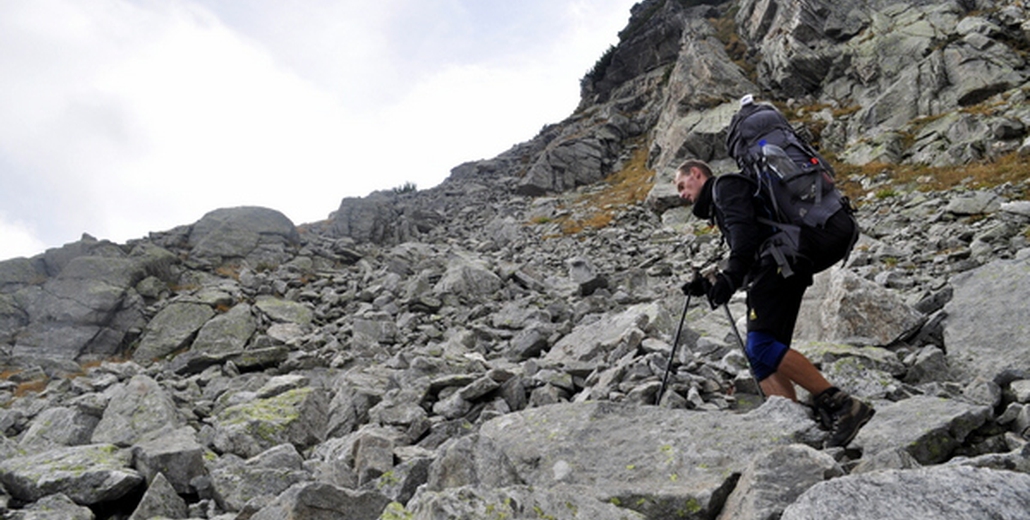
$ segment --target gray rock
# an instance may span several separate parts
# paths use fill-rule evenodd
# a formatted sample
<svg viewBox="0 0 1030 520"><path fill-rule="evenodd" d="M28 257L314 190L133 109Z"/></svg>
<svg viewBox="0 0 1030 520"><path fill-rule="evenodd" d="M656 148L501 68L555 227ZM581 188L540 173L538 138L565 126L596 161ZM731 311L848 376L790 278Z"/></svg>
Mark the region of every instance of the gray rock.
<svg viewBox="0 0 1030 520"><path fill-rule="evenodd" d="M1030 403L1030 380L1026 379L1022 379L1020 380L1012 381L1009 385L1009 389L1015 401L1021 403Z"/></svg>
<svg viewBox="0 0 1030 520"><path fill-rule="evenodd" d="M789 445L775 448L751 462L742 475L718 518L722 520L739 519L763 520L780 516L784 508L791 504L810 487L820 482L843 475L844 471L831 456L804 445Z"/></svg>
<svg viewBox="0 0 1030 520"><path fill-rule="evenodd" d="M369 411L383 399L383 392L374 388L375 382L370 378L357 379L356 374L351 374L347 377L341 377L337 386L338 390L329 405L329 414L327 430L327 437L337 437L348 434L354 431L361 425L369 422Z"/></svg>
<svg viewBox="0 0 1030 520"><path fill-rule="evenodd" d="M171 303L161 310L147 325L147 329L133 355L133 360L139 363L148 363L165 357L189 346L197 333L215 314L211 307L205 304L187 302Z"/></svg>
<svg viewBox="0 0 1030 520"><path fill-rule="evenodd" d="M24 450L21 449L16 441L5 436L0 435L0 459L6 459L21 456L26 454Z"/></svg>
<svg viewBox="0 0 1030 520"><path fill-rule="evenodd" d="M1002 203L998 196L992 193L983 191L977 191L958 196L949 200L948 204L944 211L960 216L979 215L986 213L999 211Z"/></svg>
<svg viewBox="0 0 1030 520"><path fill-rule="evenodd" d="M221 354L241 351L253 335L257 328L257 323L252 313L251 306L243 303L234 306L224 313L213 317L201 327L191 347L193 351L215 354Z"/></svg>
<svg viewBox="0 0 1030 520"><path fill-rule="evenodd" d="M898 448L881 451L872 455L864 456L859 463L851 470L850 474L860 474L887 470L914 469L922 466L905 448Z"/></svg>
<svg viewBox="0 0 1030 520"><path fill-rule="evenodd" d="M70 498L61 492L43 498L29 505L23 509L14 511L4 517L10 520L94 520L95 516L92 510L87 507L78 505Z"/></svg>
<svg viewBox="0 0 1030 520"><path fill-rule="evenodd" d="M162 473L158 473L153 479L129 520L148 520L154 518L183 519L188 518L188 509L185 500L177 494L175 490Z"/></svg>
<svg viewBox="0 0 1030 520"><path fill-rule="evenodd" d="M905 383L918 384L933 381L944 381L950 379L951 373L945 353L939 348L933 345L927 345L904 360L909 367L904 379Z"/></svg>
<svg viewBox="0 0 1030 520"><path fill-rule="evenodd" d="M861 447L866 454L874 455L882 451L903 447L922 464L936 464L947 460L968 435L986 422L991 416L991 408L983 406L974 405L954 400L923 396L918 396L888 405L877 405L875 417L858 433L852 445Z"/></svg>
<svg viewBox="0 0 1030 520"><path fill-rule="evenodd" d="M54 358L73 359L83 354L114 355L119 351L128 328L139 325L133 317L139 314L142 301L134 302L128 290L144 277L144 270L137 262L129 258L81 256L70 260L55 278L50 279L42 286L31 286L19 292L16 299L18 307L23 309L31 323L18 337L13 355L31 358Z"/></svg>
<svg viewBox="0 0 1030 520"><path fill-rule="evenodd" d="M45 451L53 447L70 446L89 444L95 428L99 422L99 418L76 409L63 407L55 407L44 410L30 422L27 430L22 434L19 444L22 449L32 452Z"/></svg>
<svg viewBox="0 0 1030 520"><path fill-rule="evenodd" d="M530 168L519 184L516 193L535 196L542 195L551 192L561 192L579 186L599 181L614 162L614 144L622 135L596 137L591 135L584 137L572 137L553 143Z"/></svg>
<svg viewBox="0 0 1030 520"><path fill-rule="evenodd" d="M1030 350L1014 348L1025 334L1022 328L1030 319L1030 308L1023 304L1030 295L1024 282L1030 274L1030 256L1022 259L997 260L984 266L953 277L951 282L955 289L954 298L944 307L947 314L944 332L949 362L965 380L979 376L990 379L1009 367L1030 367Z"/></svg>
<svg viewBox="0 0 1030 520"><path fill-rule="evenodd" d="M119 499L143 483L143 478L131 468L131 454L110 444L94 444L92 445L60 448L36 454L0 461L0 482L13 497L29 502L35 502L46 496L61 493L66 495L78 504L87 505Z"/></svg>
<svg viewBox="0 0 1030 520"><path fill-rule="evenodd" d="M279 211L258 207L237 207L217 209L206 214L193 225L189 237L189 243L192 247L190 254L195 257L210 260L217 264L230 261L246 260L253 265L275 265L287 261L290 257L285 250L299 242L299 233L291 221Z"/></svg>
<svg viewBox="0 0 1030 520"><path fill-rule="evenodd" d="M359 486L382 476L394 468L394 448L393 439L387 436L375 434L371 431L358 433L354 443L354 468L357 473Z"/></svg>
<svg viewBox="0 0 1030 520"><path fill-rule="evenodd" d="M891 470L844 477L817 484L784 511L782 520L795 520L833 518L847 519L978 518L1022 518L1030 508L1030 475L1001 471L964 467L934 467L911 470ZM947 490L947 497L940 497L941 490Z"/></svg>
<svg viewBox="0 0 1030 520"><path fill-rule="evenodd" d="M12 293L26 286L42 283L46 280L47 274L44 266L39 262L35 262L27 258L21 257L0 261L0 294Z"/></svg>
<svg viewBox="0 0 1030 520"><path fill-rule="evenodd" d="M179 494L186 495L194 492L189 483L195 478L204 475L204 447L200 445L192 428L183 427L151 440L138 443L131 448L135 467L148 482L152 483L159 474Z"/></svg>
<svg viewBox="0 0 1030 520"><path fill-rule="evenodd" d="M255 307L274 321L304 325L310 324L314 316L313 311L306 305L296 302L268 296L264 296L257 299Z"/></svg>
<svg viewBox="0 0 1030 520"><path fill-rule="evenodd" d="M616 501L650 517L668 517L687 504L693 514L717 514L734 484L733 472L742 472L751 458L778 445L791 444L811 436L815 426L801 406L780 398L771 398L759 409L743 415L684 411L601 402L556 405L509 414L487 422L481 428L480 437L490 443L478 442L477 460L510 460L521 482L546 489L559 484L584 486L595 497L606 502Z"/></svg>
<svg viewBox="0 0 1030 520"><path fill-rule="evenodd" d="M325 440L327 404L323 390L309 387L289 391L271 398L261 399L228 407L217 415L215 445L217 450L249 458L280 444L291 443L300 450L306 449Z"/></svg>
<svg viewBox="0 0 1030 520"><path fill-rule="evenodd" d="M352 491L328 484L315 482L296 484L281 494L270 504L251 516L251 520L277 520L288 518L295 520L318 520L326 518L346 518L356 520L377 520L391 501L380 493L372 491Z"/></svg>
<svg viewBox="0 0 1030 520"><path fill-rule="evenodd" d="M405 508L398 504L389 504L382 518L410 518L414 520L430 520L436 518L446 518L454 520L476 520L493 517L510 518L552 518L556 520L573 520L579 518L589 518L599 520L642 520L649 517L613 503L599 501L589 495L583 487L573 485L560 484L544 488L537 488L529 486L512 486L501 488L453 488L440 491L420 492Z"/></svg>
<svg viewBox="0 0 1030 520"><path fill-rule="evenodd" d="M397 242L398 231L396 225L398 213L390 201L382 197L359 198L353 197L347 197L342 200L338 209L332 216L332 232L335 237L349 237L358 243L369 242L380 244L387 244Z"/></svg>
<svg viewBox="0 0 1030 520"><path fill-rule="evenodd" d="M430 469L433 459L426 457L420 457L409 461L405 461L397 465L390 471L384 474L371 483L370 487L385 495L392 501L401 504L407 504L421 487L428 482Z"/></svg>
<svg viewBox="0 0 1030 520"><path fill-rule="evenodd" d="M449 488L470 487L480 487L490 489L524 484L512 462L499 447L490 438L481 436L467 436L452 441L441 448L442 453L433 462L430 468L427 485L428 490L437 491Z"/></svg>
<svg viewBox="0 0 1030 520"><path fill-rule="evenodd" d="M503 284L502 280L479 259L461 254L455 254L448 260L446 272L433 288L434 292L441 295L450 294L459 297L474 298L491 294L500 289Z"/></svg>
<svg viewBox="0 0 1030 520"><path fill-rule="evenodd" d="M636 335L636 331L647 328L652 321L659 319L658 315L665 312L658 304L639 304L613 316L609 316L596 323L590 323L579 325L570 333L558 340L544 358L546 362L559 363L578 361L589 362L606 362L609 354L621 345L626 346L627 342L635 342L640 338ZM635 348L639 345L638 341L636 345L627 345Z"/></svg>
<svg viewBox="0 0 1030 520"><path fill-rule="evenodd" d="M925 318L919 313L904 303L898 295L849 271L835 267L816 277L816 283L807 292L795 332L795 338L828 341L844 341L855 338L866 338L874 340L878 345L888 345L900 339L904 339L918 330Z"/></svg>
<svg viewBox="0 0 1030 520"><path fill-rule="evenodd" d="M219 505L227 511L241 511L248 502L260 497L273 498L297 483L311 481L312 475L303 468L303 459L292 445L287 444L274 447L245 461L230 457L223 458L210 472L211 480Z"/></svg>
<svg viewBox="0 0 1030 520"><path fill-rule="evenodd" d="M93 433L92 442L96 444L112 443L124 448L139 442L148 440L169 432L182 425L178 411L172 399L154 379L144 375L139 375L113 389L111 399Z"/></svg>

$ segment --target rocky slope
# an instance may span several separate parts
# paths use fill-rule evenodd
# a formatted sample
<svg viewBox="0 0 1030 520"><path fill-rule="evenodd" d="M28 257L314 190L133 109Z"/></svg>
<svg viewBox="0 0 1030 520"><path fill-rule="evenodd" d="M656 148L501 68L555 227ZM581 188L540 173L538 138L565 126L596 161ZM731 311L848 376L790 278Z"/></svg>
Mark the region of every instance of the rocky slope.
<svg viewBox="0 0 1030 520"><path fill-rule="evenodd" d="M345 199L327 221L297 226L272 208L216 209L195 223L119 245L85 236L79 242L0 264L0 514L9 519L90 518L302 519L307 518L805 518L1024 517L1030 505L1030 346L1027 342L1030 188L1019 174L987 187L977 175L936 192L940 168L899 184L899 171L925 165L955 169L974 161L1021 162L1027 151L1029 11L1021 1L648 1L636 5L620 40L583 79L583 101L573 115L494 159L458 166L439 188ZM874 403L878 413L848 449L821 450L824 434L806 406L775 398L761 403L725 315L695 301L687 310L678 289L692 267L709 264L723 252L717 234L678 205L667 181L681 159L698 156L727 171L722 132L744 92L780 103L842 166L877 163L877 168L849 171L849 188L859 201L863 238L848 264L822 274L809 292L794 342L834 383ZM654 403L683 311L688 310L666 397ZM734 318L745 314L741 295L729 307Z"/></svg>

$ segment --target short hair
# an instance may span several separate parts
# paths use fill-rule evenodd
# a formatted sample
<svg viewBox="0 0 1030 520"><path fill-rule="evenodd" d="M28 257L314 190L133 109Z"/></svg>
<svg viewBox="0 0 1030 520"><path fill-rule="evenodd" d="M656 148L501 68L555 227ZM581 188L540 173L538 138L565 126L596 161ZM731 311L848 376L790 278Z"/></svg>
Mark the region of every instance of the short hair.
<svg viewBox="0 0 1030 520"><path fill-rule="evenodd" d="M706 162L696 159L688 159L681 164L677 169L677 175L682 174L688 174L692 168L696 168L700 170L705 177L712 177L713 175L710 167Z"/></svg>

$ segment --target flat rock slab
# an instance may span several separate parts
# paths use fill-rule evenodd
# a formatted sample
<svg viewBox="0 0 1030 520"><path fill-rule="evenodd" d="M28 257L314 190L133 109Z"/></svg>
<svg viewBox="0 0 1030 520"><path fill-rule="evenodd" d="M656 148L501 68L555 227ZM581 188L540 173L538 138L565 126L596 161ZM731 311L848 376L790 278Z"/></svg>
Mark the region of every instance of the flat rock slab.
<svg viewBox="0 0 1030 520"><path fill-rule="evenodd" d="M592 497L589 491L577 486L559 485L552 488L540 489L527 486L516 486L494 489L468 488L455 488L442 491L421 493L405 509L396 504L387 507L382 519L402 518L412 520L431 520L443 518L450 520L476 520L498 518L522 519L537 518L564 520L590 519L595 520L645 520L645 516L612 503L601 502Z"/></svg>
<svg viewBox="0 0 1030 520"><path fill-rule="evenodd" d="M1030 284L1025 283L1030 275L1030 255L1025 255L1018 259L995 261L974 270L954 276L951 281L954 288L954 296L944 309L947 314L944 331L949 363L965 379L970 380L978 376L990 379L1007 369L1030 370L1030 348L1026 348L1025 338L1030 331L1030 306L1025 304L1030 296Z"/></svg>
<svg viewBox="0 0 1030 520"><path fill-rule="evenodd" d="M31 502L60 492L79 504L86 505L114 500L123 496L144 482L143 476L131 468L131 454L126 450L122 450L111 444L96 444L51 450L34 455L13 458L0 462L0 481L10 494L17 499Z"/></svg>
<svg viewBox="0 0 1030 520"><path fill-rule="evenodd" d="M941 466L911 470L889 470L837 478L815 485L784 511L782 520L862 519L895 520L936 519L1008 519L1027 518L1030 511L1030 475L1006 471L956 466Z"/></svg>
<svg viewBox="0 0 1030 520"><path fill-rule="evenodd" d="M490 441L479 446L493 446L505 455L525 484L545 489L561 484L590 487L599 500L620 504L652 518L710 518L717 514L740 474L756 456L776 446L795 443L812 436L815 423L808 418L803 407L781 398L772 398L761 407L746 414L676 410L607 402L593 402L552 405L503 416L483 424L480 435ZM488 459L490 454L481 454L479 458Z"/></svg>
<svg viewBox="0 0 1030 520"><path fill-rule="evenodd" d="M917 396L888 405L877 405L876 415L858 434L852 444L863 449L866 456L897 448L905 449L922 464L934 464L946 461L968 434L983 425L991 415L990 407L935 397Z"/></svg>

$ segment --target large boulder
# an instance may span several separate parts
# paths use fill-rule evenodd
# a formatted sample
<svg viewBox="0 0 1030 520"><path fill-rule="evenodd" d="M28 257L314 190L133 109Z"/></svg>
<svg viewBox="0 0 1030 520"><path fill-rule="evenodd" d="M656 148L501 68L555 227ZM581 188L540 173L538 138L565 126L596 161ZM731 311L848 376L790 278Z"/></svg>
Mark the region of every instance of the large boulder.
<svg viewBox="0 0 1030 520"><path fill-rule="evenodd" d="M551 489L559 485L582 486L584 492L602 501L621 505L652 518L669 518L683 513L698 518L718 513L740 474L755 457L777 446L801 442L817 442L816 426L801 406L781 398L771 398L761 407L746 414L677 410L603 402L552 405L505 415L483 424L470 466L485 461L507 460L519 481L540 489ZM455 468L450 474L435 476L437 482L448 482L451 488L473 483L461 478L461 468ZM465 473L478 476L482 472Z"/></svg>
<svg viewBox="0 0 1030 520"><path fill-rule="evenodd" d="M403 203L401 194L391 194L387 192L376 192L364 198L348 197L343 199L338 209L331 216L330 234L336 237L347 237L358 243L371 243L385 245L392 245L414 240L443 222L441 215L436 211L407 206Z"/></svg>
<svg viewBox="0 0 1030 520"><path fill-rule="evenodd" d="M936 464L948 460L971 432L982 426L991 416L992 412L989 406L976 405L956 400L925 396L917 396L894 403L877 406L876 416L856 435L853 445L861 448L870 455L899 448L905 449L921 464Z"/></svg>
<svg viewBox="0 0 1030 520"><path fill-rule="evenodd" d="M312 475L303 468L304 460L292 445L286 444L274 447L245 461L233 456L225 457L219 461L210 473L213 488L220 506L229 511L241 511L250 500L265 497L268 501L295 484L312 480Z"/></svg>
<svg viewBox="0 0 1030 520"><path fill-rule="evenodd" d="M159 476L179 494L188 495L194 491L190 483L193 479L204 475L204 447L200 445L192 428L184 427L136 444L132 448L135 467L150 484Z"/></svg>
<svg viewBox="0 0 1030 520"><path fill-rule="evenodd" d="M268 505L251 516L251 520L278 520L288 518L292 520L318 520L332 518L345 518L353 520L377 520L391 501L383 495L375 491L355 491L319 482L296 484L280 495Z"/></svg>
<svg viewBox="0 0 1030 520"><path fill-rule="evenodd" d="M776 518L803 493L820 482L844 475L843 469L832 457L809 446L795 444L773 448L767 453L755 459L744 472L719 516L719 520L754 520Z"/></svg>
<svg viewBox="0 0 1030 520"><path fill-rule="evenodd" d="M100 419L79 409L64 407L53 407L43 411L31 421L27 430L23 433L19 442L20 447L28 451L36 451L49 449L55 447L71 446L89 444L92 434Z"/></svg>
<svg viewBox="0 0 1030 520"><path fill-rule="evenodd" d="M111 390L111 398L100 421L94 430L92 438L92 443L108 443L126 447L170 432L180 426L183 421L179 415L174 401L158 382L146 375L137 375L125 383L119 385Z"/></svg>
<svg viewBox="0 0 1030 520"><path fill-rule="evenodd" d="M639 304L615 315L606 316L597 320L581 324L559 340L544 357L546 361L555 363L588 362L600 364L608 362L610 355L618 349L623 354L637 348L645 335L642 331L646 329L654 322L660 319L665 312L659 304Z"/></svg>
<svg viewBox="0 0 1030 520"><path fill-rule="evenodd" d="M187 301L181 301L170 304L162 309L148 324L140 342L133 354L133 360L140 363L149 363L167 356L189 347L199 330L211 319L215 316L214 310L208 305L203 303Z"/></svg>
<svg viewBox="0 0 1030 520"><path fill-rule="evenodd" d="M949 363L962 379L971 380L979 376L990 379L1008 369L1030 370L1030 348L1026 348L1027 324L1030 320L1030 308L1026 304L1030 291L1026 281L1030 275L1030 251L1025 251L1018 258L1010 260L997 260L981 267L955 276L951 280L954 290L953 298L945 307L944 338Z"/></svg>
<svg viewBox="0 0 1030 520"><path fill-rule="evenodd" d="M35 359L76 359L86 355L108 357L118 354L121 350L128 330L141 324L143 302L132 288L147 275L144 266L130 257L78 256L69 261L57 276L43 284L26 287L15 294L15 308L23 310L27 327L17 335L14 351L14 358ZM6 311L7 321L17 321L18 312Z"/></svg>
<svg viewBox="0 0 1030 520"><path fill-rule="evenodd" d="M328 404L322 389L305 387L288 391L276 396L231 406L217 414L214 447L221 452L230 453L249 458L283 443L291 443L300 450L309 448L325 440Z"/></svg>
<svg viewBox="0 0 1030 520"><path fill-rule="evenodd" d="M926 321L923 315L905 303L898 294L859 276L848 270L835 267L816 276L813 285L806 294L795 330L795 338L811 340L844 342L856 339L882 346L886 346L910 336Z"/></svg>
<svg viewBox="0 0 1030 520"><path fill-rule="evenodd" d="M218 209L207 213L193 225L188 239L191 257L217 265L234 262L246 261L253 266L264 265L278 265L292 258L290 251L300 243L299 233L291 220L279 211L260 207L236 207Z"/></svg>
<svg viewBox="0 0 1030 520"><path fill-rule="evenodd" d="M784 511L782 520L855 519L911 520L917 518L1024 518L1030 509L1030 475L1012 472L957 466L945 466L908 470L889 470L842 477L815 485Z"/></svg>
<svg viewBox="0 0 1030 520"><path fill-rule="evenodd" d="M87 505L110 501L120 498L136 489L145 480L131 466L131 453L109 444L94 444L82 446L62 448L0 461L0 482L13 497L28 502L36 501L46 496L60 493L66 495L77 503Z"/></svg>

